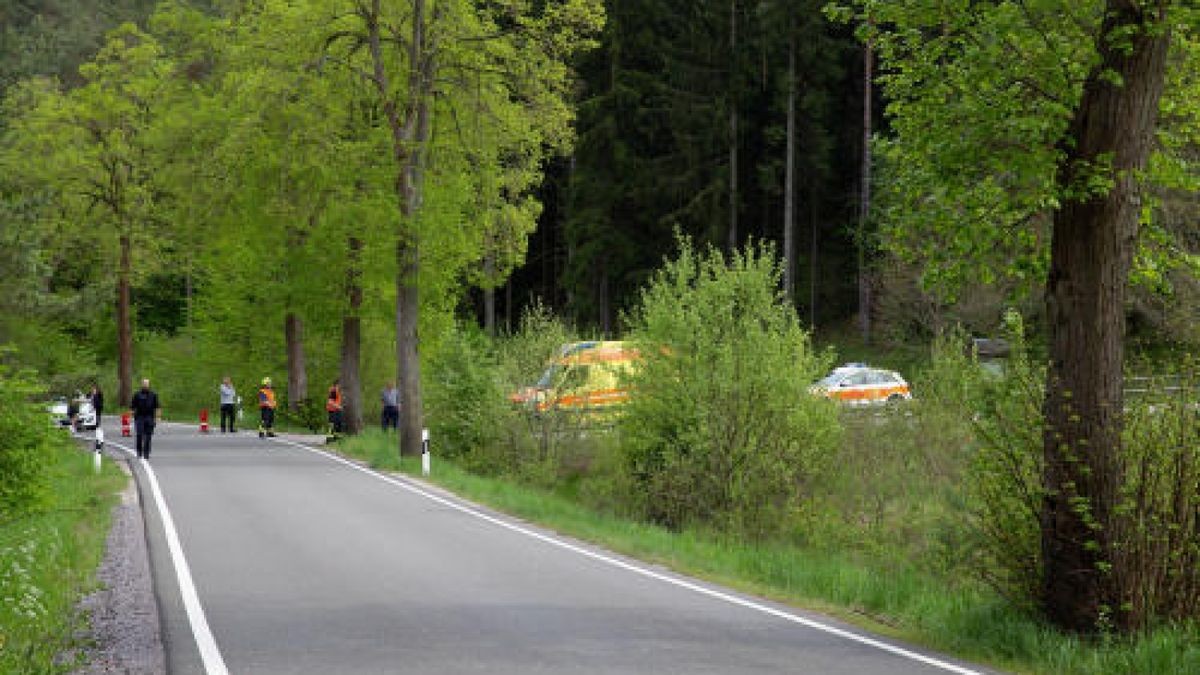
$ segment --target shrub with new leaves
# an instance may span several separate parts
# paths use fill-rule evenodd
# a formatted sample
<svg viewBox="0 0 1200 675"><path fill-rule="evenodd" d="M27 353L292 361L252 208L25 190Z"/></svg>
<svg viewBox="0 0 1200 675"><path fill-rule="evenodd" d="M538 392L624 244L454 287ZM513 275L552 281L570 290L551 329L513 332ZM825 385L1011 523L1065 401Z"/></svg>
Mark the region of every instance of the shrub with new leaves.
<svg viewBox="0 0 1200 675"><path fill-rule="evenodd" d="M688 241L681 241L678 258L667 262L641 294L640 303L629 317L632 338L642 354L642 365L630 376L633 395L620 424L626 469L637 494L631 497L645 517L673 528L711 522L756 537L770 536L793 524L811 486L833 457L840 431L833 405L807 391L829 364L814 353L809 336L801 327L795 312L780 290L780 271L769 246L751 246L727 259L718 250L696 251Z"/></svg>
<svg viewBox="0 0 1200 675"><path fill-rule="evenodd" d="M37 507L45 499L48 483L47 464L44 458L50 443L50 434L54 433L47 416L30 400L39 390L30 380L0 364L0 523L17 517Z"/></svg>

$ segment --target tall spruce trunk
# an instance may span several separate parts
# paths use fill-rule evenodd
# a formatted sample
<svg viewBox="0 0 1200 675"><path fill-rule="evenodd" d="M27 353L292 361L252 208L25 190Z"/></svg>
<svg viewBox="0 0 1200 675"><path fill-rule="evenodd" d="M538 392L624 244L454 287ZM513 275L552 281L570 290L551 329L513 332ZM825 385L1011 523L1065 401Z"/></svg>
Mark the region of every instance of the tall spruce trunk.
<svg viewBox="0 0 1200 675"><path fill-rule="evenodd" d="M120 242L116 312L118 343L118 400L121 406L127 406L131 403L133 392L133 351L131 307L132 242L129 233L123 233L120 237Z"/></svg>
<svg viewBox="0 0 1200 675"><path fill-rule="evenodd" d="M1131 0L1110 0L1097 44L1101 59L1085 82L1082 99L1063 143L1057 183L1060 194L1081 194L1077 187L1098 174L1114 180L1110 191L1066 200L1054 216L1049 277L1045 294L1050 342L1050 358L1044 412L1044 497L1040 521L1043 568L1041 603L1046 616L1057 625L1071 631L1094 632L1107 623L1120 630L1131 630L1141 619L1123 606L1134 599L1123 586L1127 577L1120 551L1122 524L1117 507L1122 480L1120 454L1123 419L1123 384L1125 293L1137 237L1140 204L1136 175L1145 165L1152 147L1169 43L1166 24ZM1115 36L1134 30L1126 50ZM1111 169L1104 167L1105 158L1111 158Z"/></svg>
<svg viewBox="0 0 1200 675"><path fill-rule="evenodd" d="M730 252L737 249L739 238L738 226L739 194L738 174L739 168L739 139L738 135L739 125L737 86L738 42L737 15L738 7L737 0L730 0L730 34L731 44L729 91L730 102L729 131L729 194L730 204L728 238L728 247Z"/></svg>
<svg viewBox="0 0 1200 675"><path fill-rule="evenodd" d="M871 288L866 259L866 232L871 206L871 182L872 162L871 139L873 127L873 71L874 57L873 48L869 41L864 48L863 107L859 217L857 237L857 258L858 316L860 335L864 343L869 343L871 338Z"/></svg>
<svg viewBox="0 0 1200 675"><path fill-rule="evenodd" d="M793 20L788 43L788 91L787 100L785 182L784 192L783 257L784 261L783 278L784 291L788 301L793 301L794 296L796 261L795 228L795 195L796 101L797 96L795 26Z"/></svg>
<svg viewBox="0 0 1200 675"><path fill-rule="evenodd" d="M483 290L484 320L484 327L487 334L494 337L496 333L496 290L493 281L496 271L496 255L490 251L484 258L484 277L486 286Z"/></svg>
<svg viewBox="0 0 1200 675"><path fill-rule="evenodd" d="M287 408L294 413L299 411L303 403L308 397L308 388L305 353L303 343L303 321L293 312L288 312L285 316L285 345L287 360Z"/></svg>
<svg viewBox="0 0 1200 675"><path fill-rule="evenodd" d="M362 432L364 415L362 387L360 371L361 355L361 320L360 316L363 294L361 283L361 262L363 243L361 239L351 236L347 239L348 257L346 292L347 298L347 310L342 321L342 342L340 376L343 398L343 428L346 433L355 434Z"/></svg>

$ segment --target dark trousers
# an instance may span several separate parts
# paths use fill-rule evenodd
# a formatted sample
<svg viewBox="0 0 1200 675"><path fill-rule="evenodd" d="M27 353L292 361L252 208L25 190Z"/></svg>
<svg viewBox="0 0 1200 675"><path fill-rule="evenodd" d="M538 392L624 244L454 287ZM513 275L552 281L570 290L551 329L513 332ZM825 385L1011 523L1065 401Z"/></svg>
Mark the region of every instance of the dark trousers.
<svg viewBox="0 0 1200 675"><path fill-rule="evenodd" d="M152 436L154 432L155 425L155 421L153 417L135 417L136 440L137 456L148 459L150 457Z"/></svg>
<svg viewBox="0 0 1200 675"><path fill-rule="evenodd" d="M336 411L328 411L328 417L330 428L330 435L336 435L342 433L342 411L338 410Z"/></svg>
<svg viewBox="0 0 1200 675"><path fill-rule="evenodd" d="M221 431L224 432L228 431L231 432L235 431L236 410L234 404L221 404L220 408L221 422Z"/></svg>
<svg viewBox="0 0 1200 675"><path fill-rule="evenodd" d="M381 424L382 428L385 432L390 428L394 430L398 430L399 412L398 406L384 406L382 410L382 419Z"/></svg>
<svg viewBox="0 0 1200 675"><path fill-rule="evenodd" d="M273 408L265 407L260 408L261 416L260 433L272 433L275 415L275 411Z"/></svg>

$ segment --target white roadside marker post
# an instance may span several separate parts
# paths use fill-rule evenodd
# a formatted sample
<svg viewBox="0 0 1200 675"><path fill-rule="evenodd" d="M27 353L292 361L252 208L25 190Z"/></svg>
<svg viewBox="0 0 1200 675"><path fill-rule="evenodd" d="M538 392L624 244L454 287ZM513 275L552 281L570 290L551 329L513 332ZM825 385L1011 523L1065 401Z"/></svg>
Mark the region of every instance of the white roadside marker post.
<svg viewBox="0 0 1200 675"><path fill-rule="evenodd" d="M422 429L422 475L427 477L430 473L430 450L429 452L430 435L428 429Z"/></svg>
<svg viewBox="0 0 1200 675"><path fill-rule="evenodd" d="M101 471L101 453L104 443L104 432L101 426L97 426L95 432L95 438L93 458L93 464L94 472L98 475Z"/></svg>

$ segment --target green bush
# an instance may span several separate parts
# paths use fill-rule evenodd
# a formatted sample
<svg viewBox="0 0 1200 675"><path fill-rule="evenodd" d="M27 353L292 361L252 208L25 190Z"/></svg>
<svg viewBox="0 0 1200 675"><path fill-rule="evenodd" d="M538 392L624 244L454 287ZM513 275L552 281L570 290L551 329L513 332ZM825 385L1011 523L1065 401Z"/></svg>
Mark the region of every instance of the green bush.
<svg viewBox="0 0 1200 675"><path fill-rule="evenodd" d="M466 469L486 475L507 475L535 484L550 486L556 484L570 460L563 456L566 448L575 448L582 432L581 421L574 415L552 411L538 413L512 405L509 395L535 382L562 346L576 338L566 326L539 304L524 314L517 332L492 341L476 327L460 325L443 337L437 352L430 357L426 380L426 403L435 452L458 460Z"/></svg>
<svg viewBox="0 0 1200 675"><path fill-rule="evenodd" d="M1119 505L1122 543L1114 567L1121 576L1127 599L1126 611L1131 613L1135 626L1162 620L1178 621L1200 617L1200 361L1193 357L1182 362L1177 375L1161 377L1152 383L1147 393L1128 404L1122 459L1124 478Z"/></svg>
<svg viewBox="0 0 1200 675"><path fill-rule="evenodd" d="M461 324L443 338L436 353L429 360L425 399L428 423L438 454L453 458L478 456L502 440L502 431L505 426L508 403L497 357L487 337L478 328Z"/></svg>
<svg viewBox="0 0 1200 675"><path fill-rule="evenodd" d="M971 525L978 548L977 573L1010 601L1026 609L1033 609L1040 590L1042 571L1040 543L1040 513L1043 501L1043 423L1042 406L1045 388L1045 368L1031 359L1026 345L1021 317L1012 311L1006 317L1006 336L1012 348L1003 375L985 380L979 397L975 428L981 445L970 469L968 483L972 516Z"/></svg>
<svg viewBox="0 0 1200 675"><path fill-rule="evenodd" d="M1200 401L1200 364L1193 360L1180 365L1178 374L1153 382L1143 394L1125 401L1125 425L1120 455L1119 498L1110 527L1115 554L1107 563L1118 583L1123 604L1109 611L1126 613L1130 625L1151 626L1163 621L1193 620L1200 612ZM1005 596L1026 608L1034 608L1041 592L1042 571L1040 517L1043 500L1042 405L1045 373L1026 356L1017 323L1012 343L1017 346L1004 377L988 384L977 426L982 444L970 475L981 556L979 571Z"/></svg>
<svg viewBox="0 0 1200 675"><path fill-rule="evenodd" d="M756 538L776 534L793 525L814 485L832 460L840 431L832 403L810 394L808 388L828 366L828 360L815 354L808 334L801 328L794 310L779 291L779 272L771 248L754 246L728 259L713 249L700 253L684 240L679 255L654 276L629 320L644 363L630 378L634 393L620 424L627 471L637 491L629 497L644 517L677 530L693 523L719 525Z"/></svg>
<svg viewBox="0 0 1200 675"><path fill-rule="evenodd" d="M58 432L51 427L49 416L35 400L41 391L28 377L0 364L0 523L14 519L35 509L43 503L47 496L49 477L45 457L52 441L51 434Z"/></svg>

